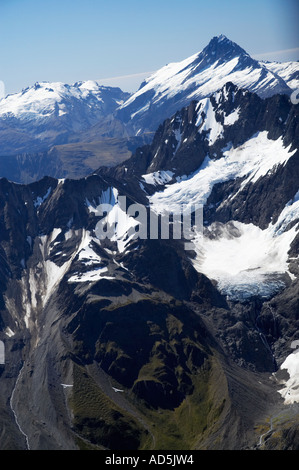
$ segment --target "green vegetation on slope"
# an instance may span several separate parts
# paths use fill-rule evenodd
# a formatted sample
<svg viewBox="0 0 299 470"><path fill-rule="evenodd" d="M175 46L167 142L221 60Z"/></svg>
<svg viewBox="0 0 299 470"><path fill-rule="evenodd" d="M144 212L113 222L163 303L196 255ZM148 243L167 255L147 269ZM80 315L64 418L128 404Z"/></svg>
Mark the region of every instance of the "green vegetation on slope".
<svg viewBox="0 0 299 470"><path fill-rule="evenodd" d="M84 368L74 363L74 377L73 396L71 401L71 405L74 417L74 427L76 432L92 444L101 445L110 449L135 449L140 447L147 437L145 432L135 420L122 410L105 395L88 374Z"/></svg>
<svg viewBox="0 0 299 470"><path fill-rule="evenodd" d="M229 403L226 379L216 352L211 348L202 323L185 305L143 299L136 302L130 302L115 304L113 309L101 306L95 302L86 304L81 311L80 321L74 316L69 325L69 331L74 333L73 338L77 357L88 367L75 365L74 370L73 409L75 429L82 437L93 444L100 445L110 449L156 449L183 450L194 449L202 445L220 426L229 409ZM106 395L105 387L102 390L86 370L92 362L96 364L121 387L126 389L122 396L129 406L122 404ZM130 405L137 410L137 414L130 412Z"/></svg>

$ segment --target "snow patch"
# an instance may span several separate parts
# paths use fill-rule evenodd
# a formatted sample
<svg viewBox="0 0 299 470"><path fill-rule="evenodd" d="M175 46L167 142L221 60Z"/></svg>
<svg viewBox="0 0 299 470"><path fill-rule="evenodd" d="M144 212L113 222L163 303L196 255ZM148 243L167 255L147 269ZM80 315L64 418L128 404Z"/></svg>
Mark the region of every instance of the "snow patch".
<svg viewBox="0 0 299 470"><path fill-rule="evenodd" d="M252 224L243 224L239 222L233 222L236 230L228 236L225 230L216 237L199 237L194 240L196 255L194 262L195 268L217 282L220 290L230 298L238 300L256 295L266 298L285 287L286 275L292 280L294 276L289 272L288 259L288 253L290 246L296 235L296 225L289 229L290 223L299 217L299 190L293 199L288 202L274 225L270 224L264 231ZM285 149L282 138L270 140L266 132L261 132L255 135L241 146L234 148L230 145L223 152L223 157L217 160L206 157L200 169L186 179L168 185L162 190L149 197L151 208L155 213L162 213L167 210L175 213L183 204L187 207L201 204L205 204L215 184L243 177L241 188L250 182L255 182L270 172L274 172L278 165L283 165L297 150L290 151L290 146Z"/></svg>
<svg viewBox="0 0 299 470"><path fill-rule="evenodd" d="M215 184L246 177L242 184L242 189L248 182L255 182L261 177L272 171L280 164L285 164L297 150L290 151L291 146L285 148L281 137L275 141L268 138L268 133L264 131L258 133L242 145L236 148L230 146L223 150L223 157L216 160L212 160L207 156L200 168L186 179L167 186L163 191L157 192L149 198L152 208L157 212L162 212L165 210L174 210L182 204L190 205L199 204L205 204Z"/></svg>
<svg viewBox="0 0 299 470"><path fill-rule="evenodd" d="M115 224L115 228L114 235L111 237L111 241L117 243L117 247L119 252L125 252L126 248L129 243L135 236L135 228L138 224L138 222L135 218L130 216L121 208L117 203L109 213L106 219L108 224L111 225Z"/></svg>
<svg viewBox="0 0 299 470"><path fill-rule="evenodd" d="M143 175L142 176L143 180L148 184L153 185L162 185L166 184L172 180L174 173L171 171L167 171L161 170L159 171Z"/></svg>
<svg viewBox="0 0 299 470"><path fill-rule="evenodd" d="M79 254L79 258L85 266L93 265L97 263L101 263L101 258L94 252L89 243L89 245L82 249Z"/></svg>
<svg viewBox="0 0 299 470"><path fill-rule="evenodd" d="M284 382L284 388L278 391L284 399L284 404L291 404L297 402L299 403L299 349L289 355L285 360L280 367L281 370L287 370L289 375L289 379Z"/></svg>
<svg viewBox="0 0 299 470"><path fill-rule="evenodd" d="M108 187L106 191L102 191L100 198L99 196L96 201L94 199L91 203L86 197L85 202L86 206L87 206L90 213L94 213L97 215L98 211L97 207L102 204L106 204L115 205L118 197L118 191L116 188L112 187Z"/></svg>
<svg viewBox="0 0 299 470"><path fill-rule="evenodd" d="M146 192L145 188L142 182L139 182L139 185L142 191Z"/></svg>
<svg viewBox="0 0 299 470"><path fill-rule="evenodd" d="M209 98L202 99L197 105L196 110L198 114L197 120L195 125L198 127L200 132L205 131L209 132L208 141L209 139L209 145L213 145L223 134L223 127L221 123L217 121L213 107L211 102Z"/></svg>
<svg viewBox="0 0 299 470"><path fill-rule="evenodd" d="M292 278L289 268L288 250L297 233L295 224L291 229L286 230L291 220L299 219L299 200L294 200L293 204L289 202L281 213L276 223L269 225L267 229L263 230L252 224L245 224L234 221L232 230L231 222L228 226L218 227L218 238L200 237L194 241L196 257L193 261L194 267L200 272L217 281L219 290L230 298L236 300L241 300L256 295L266 298L285 287L285 273ZM212 224L210 230L214 229Z"/></svg>
<svg viewBox="0 0 299 470"><path fill-rule="evenodd" d="M87 272L74 275L68 279L69 284L70 283L89 282L96 282L105 279L109 279L111 280L115 278L111 276L103 276L103 274L107 272L109 268L105 267L101 267L103 268L97 268L93 270Z"/></svg>
<svg viewBox="0 0 299 470"><path fill-rule="evenodd" d="M5 347L4 342L0 340L0 365L4 365L5 363Z"/></svg>
<svg viewBox="0 0 299 470"><path fill-rule="evenodd" d="M5 330L5 334L9 337L11 337L15 335L15 334L8 326Z"/></svg>
<svg viewBox="0 0 299 470"><path fill-rule="evenodd" d="M200 272L217 281L218 289L229 298L235 300L242 300L255 295L266 298L285 287L283 275L288 272L288 260L287 251L296 234L294 229L274 239L268 230L262 230L252 224L246 225L239 222L233 223L240 230L241 236L229 239L224 237L214 240L206 238L195 244L197 256L193 263L195 268Z"/></svg>
<svg viewBox="0 0 299 470"><path fill-rule="evenodd" d="M173 157L175 155L180 146L181 142L182 136L180 128L178 128L174 130L174 135L177 142L177 144L175 149L173 153Z"/></svg>
<svg viewBox="0 0 299 470"><path fill-rule="evenodd" d="M230 126L234 124L239 118L240 109L239 107L230 114L224 117L224 125Z"/></svg>
<svg viewBox="0 0 299 470"><path fill-rule="evenodd" d="M36 200L34 202L34 207L37 208L48 198L51 192L52 188L50 187L49 187L46 193L43 197L38 196Z"/></svg>

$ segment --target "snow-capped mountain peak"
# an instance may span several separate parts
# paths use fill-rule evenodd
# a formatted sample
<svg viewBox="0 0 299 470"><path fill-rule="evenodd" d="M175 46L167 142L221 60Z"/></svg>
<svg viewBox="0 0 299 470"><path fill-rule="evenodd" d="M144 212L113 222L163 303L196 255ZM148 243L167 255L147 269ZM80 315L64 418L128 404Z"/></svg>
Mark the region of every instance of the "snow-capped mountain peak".
<svg viewBox="0 0 299 470"><path fill-rule="evenodd" d="M203 57L205 56L211 60L212 58L215 61L219 60L223 62L231 59L238 56L250 57L248 53L237 44L230 40L225 35L221 34L221 35L213 37L209 43L202 51L199 56Z"/></svg>
<svg viewBox="0 0 299 470"><path fill-rule="evenodd" d="M135 93L121 106L117 112L118 117L132 126L135 132L144 129L155 130L159 124L183 107L188 105L191 101L206 98L224 86L226 82L231 82L240 87L245 88L256 93L263 98L278 94L285 94L290 95L291 91L290 87L277 71L254 59L243 49L223 35L213 37L208 45L201 51L180 62L168 64L153 74L143 82L139 90Z"/></svg>
<svg viewBox="0 0 299 470"><path fill-rule="evenodd" d="M19 152L31 152L49 149L50 146L67 142L70 135L88 129L110 114L114 112L118 106L124 102L131 95L118 88L100 86L96 81L88 80L69 85L61 82L37 82L32 86L25 89L18 93L11 94L0 101L0 120L2 124L0 132L1 144L0 155L7 155L15 154Z"/></svg>
<svg viewBox="0 0 299 470"><path fill-rule="evenodd" d="M72 106L76 103L88 100L94 104L103 104L108 97L109 93L118 95L116 99L120 100L122 93L120 89L100 86L96 81L89 80L78 82L72 85L65 84L61 82L36 82L34 85L23 90L19 93L11 94L0 102L0 117L5 118L14 117L26 121L40 117L44 117L57 112L57 105L59 110L59 115L65 114L65 107L72 102ZM115 102L115 108L119 103L119 101ZM124 94L123 98L128 96L128 94Z"/></svg>

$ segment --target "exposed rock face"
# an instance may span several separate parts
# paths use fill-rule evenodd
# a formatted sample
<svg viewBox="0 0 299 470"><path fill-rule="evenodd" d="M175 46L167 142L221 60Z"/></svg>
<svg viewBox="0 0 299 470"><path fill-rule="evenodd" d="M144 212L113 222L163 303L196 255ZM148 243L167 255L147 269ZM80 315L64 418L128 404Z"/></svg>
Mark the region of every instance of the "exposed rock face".
<svg viewBox="0 0 299 470"><path fill-rule="evenodd" d="M0 448L29 449L162 449L222 449L277 448L277 431L284 441L283 448L296 448L298 428L296 404L286 405L278 391L284 386L286 369L279 368L290 353L290 344L298 338L298 106L293 106L284 95L263 99L230 83L209 98L191 104L160 125L151 145L139 148L130 160L114 168L102 168L95 174L79 180L46 178L28 185L19 185L0 179L0 339L5 345L5 366L0 371L1 392L0 409L2 428L0 435ZM127 196L127 206L138 202L157 214L165 207L175 208L177 201L204 204L203 245L194 233L193 251L185 250L184 239L142 239L131 235L134 222L120 202L120 196ZM111 210L122 214L111 239L99 240L95 227L101 219L97 206L110 203ZM279 427L276 420L268 435L267 421L279 415ZM284 411L290 413L292 424L288 432ZM212 269L216 252L219 270Z"/></svg>

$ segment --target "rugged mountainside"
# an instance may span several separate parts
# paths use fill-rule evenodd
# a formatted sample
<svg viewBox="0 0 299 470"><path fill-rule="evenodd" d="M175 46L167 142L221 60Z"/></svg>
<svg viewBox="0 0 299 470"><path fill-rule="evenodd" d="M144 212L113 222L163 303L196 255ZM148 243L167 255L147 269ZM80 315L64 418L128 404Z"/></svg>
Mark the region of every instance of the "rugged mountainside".
<svg viewBox="0 0 299 470"><path fill-rule="evenodd" d="M298 105L293 105L285 94L262 99L256 94L229 83L208 98L192 102L161 124L151 144L138 149L131 159L113 168L101 168L97 173L79 180L46 178L28 185L19 185L0 178L0 231L1 235L0 294L0 339L5 345L5 365L0 368L1 448L29 449L229 449L298 448L298 320L298 225L299 221L298 154ZM147 221L167 208L176 213L181 205L204 204L204 233L192 231L192 249L185 250L185 239L140 238L135 235L137 220L128 211L133 202L147 205ZM109 239L99 240L99 222L112 223L116 215L118 220ZM110 214L101 217L99 204L110 204ZM126 195L126 207L121 197Z"/></svg>

